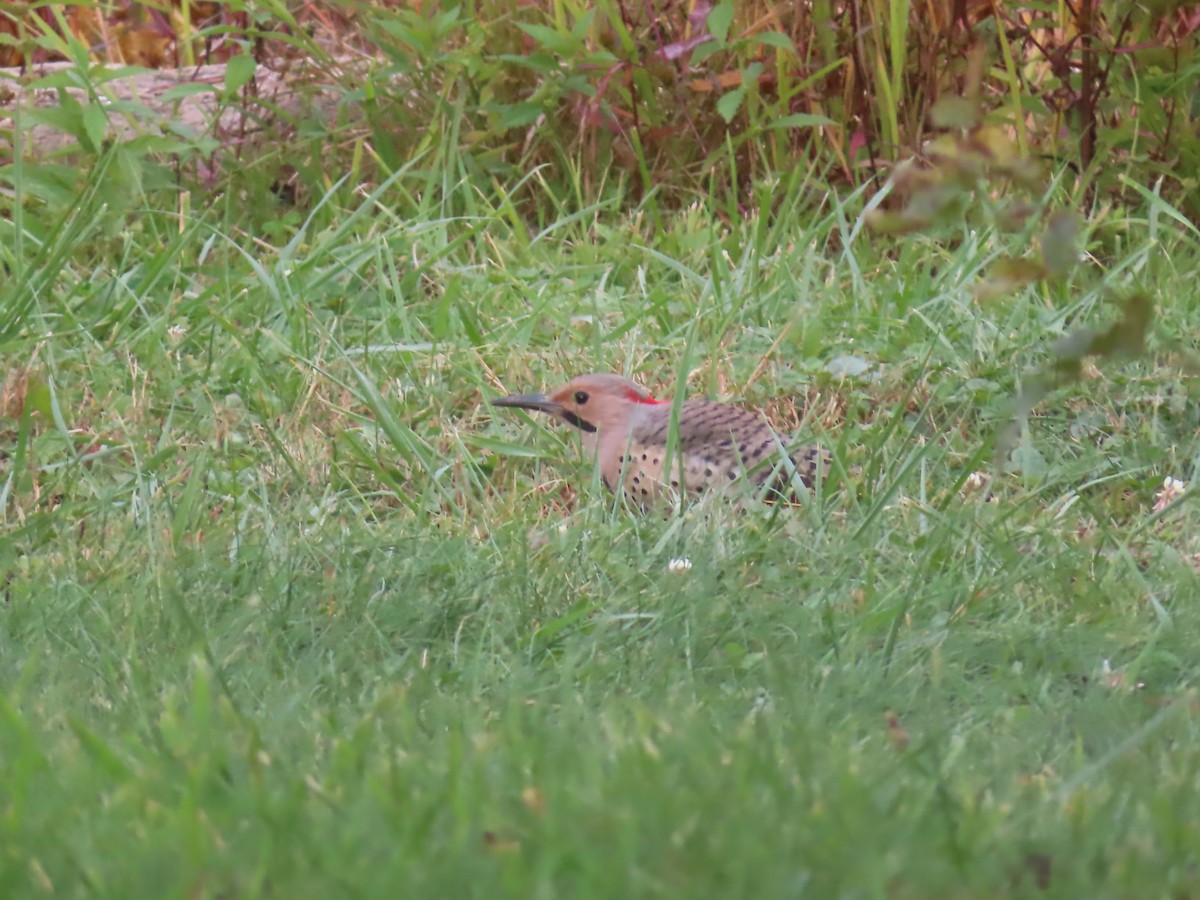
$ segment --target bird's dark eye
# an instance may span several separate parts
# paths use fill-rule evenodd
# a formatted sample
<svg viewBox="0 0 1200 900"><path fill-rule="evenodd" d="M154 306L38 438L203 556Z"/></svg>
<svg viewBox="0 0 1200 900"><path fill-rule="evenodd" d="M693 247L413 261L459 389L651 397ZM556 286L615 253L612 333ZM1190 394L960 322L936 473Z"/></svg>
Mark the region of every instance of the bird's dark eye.
<svg viewBox="0 0 1200 900"><path fill-rule="evenodd" d="M579 405L585 404L588 400L589 396L587 392L583 391L577 391L574 395L574 401Z"/></svg>

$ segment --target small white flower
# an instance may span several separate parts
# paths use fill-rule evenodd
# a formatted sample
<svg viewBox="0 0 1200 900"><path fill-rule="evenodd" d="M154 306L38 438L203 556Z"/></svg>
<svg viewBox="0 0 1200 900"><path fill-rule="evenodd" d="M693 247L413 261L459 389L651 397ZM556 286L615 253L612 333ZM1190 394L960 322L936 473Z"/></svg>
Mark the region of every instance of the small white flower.
<svg viewBox="0 0 1200 900"><path fill-rule="evenodd" d="M171 344L177 344L183 340L187 333L187 328L181 324L173 324L167 328L167 335L168 339Z"/></svg>
<svg viewBox="0 0 1200 900"><path fill-rule="evenodd" d="M668 572L679 574L689 571L692 567L692 563L690 559L684 558L672 558L668 564Z"/></svg>
<svg viewBox="0 0 1200 900"><path fill-rule="evenodd" d="M1182 496L1187 489L1186 482L1167 476L1164 480L1161 489L1156 492L1156 502L1153 508L1154 513L1160 511Z"/></svg>
<svg viewBox="0 0 1200 900"><path fill-rule="evenodd" d="M987 484L988 479L986 474L978 471L975 471L970 474L964 483L962 490L966 493L977 491L985 487Z"/></svg>
<svg viewBox="0 0 1200 900"><path fill-rule="evenodd" d="M1131 685L1127 685L1126 680L1126 673L1112 668L1109 660L1107 658L1103 660L1101 667L1101 675L1105 686L1115 689L1120 688L1127 688L1133 690L1141 690L1145 688L1145 682L1139 681Z"/></svg>

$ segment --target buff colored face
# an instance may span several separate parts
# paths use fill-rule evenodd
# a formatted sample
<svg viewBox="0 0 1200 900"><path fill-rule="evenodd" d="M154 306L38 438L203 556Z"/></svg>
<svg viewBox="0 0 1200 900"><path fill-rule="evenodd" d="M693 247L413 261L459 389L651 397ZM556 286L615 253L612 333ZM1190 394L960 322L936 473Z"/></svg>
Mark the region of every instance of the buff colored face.
<svg viewBox="0 0 1200 900"><path fill-rule="evenodd" d="M628 414L629 406L659 405L665 402L656 400L646 391L631 381L614 375L588 375L579 377L550 394L516 394L491 402L494 406L520 408L545 412L557 417L586 433L592 433L615 424Z"/></svg>

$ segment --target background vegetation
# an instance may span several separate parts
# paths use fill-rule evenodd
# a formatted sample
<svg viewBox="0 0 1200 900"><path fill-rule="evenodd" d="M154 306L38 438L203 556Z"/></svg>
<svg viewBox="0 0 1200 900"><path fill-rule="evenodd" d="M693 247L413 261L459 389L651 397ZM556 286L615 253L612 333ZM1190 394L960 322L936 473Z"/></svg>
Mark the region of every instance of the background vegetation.
<svg viewBox="0 0 1200 900"><path fill-rule="evenodd" d="M1200 454L1192 368L1200 321L1196 5L1083 1L1020 3L812 3L141 4L0 4L2 62L66 64L7 77L0 131L0 352L5 362L0 408L0 893L131 897L412 895L1191 896L1200 893L1196 628L1200 522L1190 500ZM717 506L639 518L613 502L564 433L522 416L492 417L488 397L559 382L582 370L627 372L666 394L677 384L764 410L781 428L831 446L845 475L802 506L738 514ZM108 87L128 67L225 65L216 84L174 88L171 104L204 92L243 118L194 132L144 98L112 100ZM278 69L311 104L297 112L256 88ZM47 126L72 142L50 154L30 137ZM57 103L17 103L32 83Z"/></svg>

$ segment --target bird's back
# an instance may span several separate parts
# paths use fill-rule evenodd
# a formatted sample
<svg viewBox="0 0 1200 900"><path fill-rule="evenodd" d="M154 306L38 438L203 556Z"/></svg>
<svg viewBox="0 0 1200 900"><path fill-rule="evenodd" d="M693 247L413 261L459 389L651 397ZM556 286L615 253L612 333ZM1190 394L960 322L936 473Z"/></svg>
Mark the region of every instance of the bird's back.
<svg viewBox="0 0 1200 900"><path fill-rule="evenodd" d="M613 469L603 474L611 487L623 481L625 495L630 502L644 507L664 486L677 493L697 495L707 490L725 490L747 480L760 487L770 481L779 485L777 493L790 498L792 467L806 485L812 485L827 456L817 447L790 447L761 417L739 406L696 399L685 402L680 410L675 459L666 459L666 448L670 430L671 406L664 404L641 408L633 422L626 446L619 449ZM681 459L682 469L676 464Z"/></svg>

